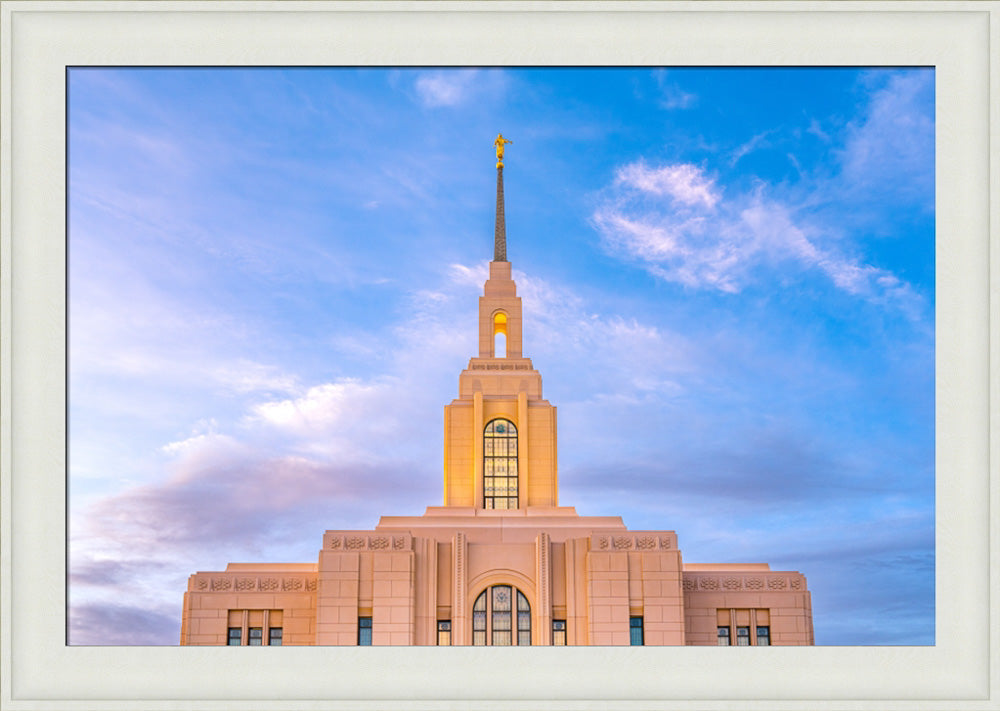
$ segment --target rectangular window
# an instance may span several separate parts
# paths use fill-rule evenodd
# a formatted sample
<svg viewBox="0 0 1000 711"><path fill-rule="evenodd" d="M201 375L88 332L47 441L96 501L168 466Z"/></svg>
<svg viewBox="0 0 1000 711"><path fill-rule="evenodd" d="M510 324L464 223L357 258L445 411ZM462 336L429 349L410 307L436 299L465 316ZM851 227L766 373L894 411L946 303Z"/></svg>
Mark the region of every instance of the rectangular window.
<svg viewBox="0 0 1000 711"><path fill-rule="evenodd" d="M630 617L630 644L633 646L641 646L644 644L643 633L643 619L640 615L639 617Z"/></svg>
<svg viewBox="0 0 1000 711"><path fill-rule="evenodd" d="M263 629L259 627L251 627L249 630L249 637L248 644L252 646L261 646L263 642Z"/></svg>
<svg viewBox="0 0 1000 711"><path fill-rule="evenodd" d="M718 646L731 646L730 635L730 628L727 626L719 626L717 629L717 642Z"/></svg>
<svg viewBox="0 0 1000 711"><path fill-rule="evenodd" d="M270 627L268 635L268 646L281 646L283 637L283 629L280 627Z"/></svg>
<svg viewBox="0 0 1000 711"><path fill-rule="evenodd" d="M358 646L372 646L372 617L359 617L358 624Z"/></svg>
<svg viewBox="0 0 1000 711"><path fill-rule="evenodd" d="M437 644L440 646L447 646L451 645L451 620L439 620L437 623Z"/></svg>
<svg viewBox="0 0 1000 711"><path fill-rule="evenodd" d="M769 626L757 626L757 646L770 646L770 630Z"/></svg>
<svg viewBox="0 0 1000 711"><path fill-rule="evenodd" d="M717 616L718 642L720 646L734 645L739 646L771 646L770 623L770 610L766 608L750 609L729 609L716 609Z"/></svg>
<svg viewBox="0 0 1000 711"><path fill-rule="evenodd" d="M557 646L565 646L567 643L567 629L565 620L553 620L552 635L552 645Z"/></svg>
<svg viewBox="0 0 1000 711"><path fill-rule="evenodd" d="M747 626L738 626L736 629L736 634L737 646L750 646L750 628Z"/></svg>
<svg viewBox="0 0 1000 711"><path fill-rule="evenodd" d="M240 646L242 643L242 631L240 627L228 627L228 637L227 646Z"/></svg>

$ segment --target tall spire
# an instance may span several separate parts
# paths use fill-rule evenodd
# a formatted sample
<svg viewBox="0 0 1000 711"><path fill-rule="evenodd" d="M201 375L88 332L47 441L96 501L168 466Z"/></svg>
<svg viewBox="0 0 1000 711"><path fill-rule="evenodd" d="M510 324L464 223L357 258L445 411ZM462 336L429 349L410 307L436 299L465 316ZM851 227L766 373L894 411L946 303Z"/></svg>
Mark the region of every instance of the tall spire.
<svg viewBox="0 0 1000 711"><path fill-rule="evenodd" d="M506 236L504 206L503 177L503 167L504 145L513 142L505 138L500 133L494 143L497 157L497 201L495 227L494 261L501 262L506 262Z"/></svg>
<svg viewBox="0 0 1000 711"><path fill-rule="evenodd" d="M497 170L497 201L495 227L494 261L506 261L506 238L504 204L503 179L503 167L502 163L498 163Z"/></svg>

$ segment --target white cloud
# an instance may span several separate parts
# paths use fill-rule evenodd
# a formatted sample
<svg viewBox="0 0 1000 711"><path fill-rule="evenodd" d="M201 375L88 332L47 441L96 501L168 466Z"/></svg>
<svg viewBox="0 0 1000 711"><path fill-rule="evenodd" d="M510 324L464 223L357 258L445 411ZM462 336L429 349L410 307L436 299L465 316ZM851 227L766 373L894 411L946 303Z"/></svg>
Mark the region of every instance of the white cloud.
<svg viewBox="0 0 1000 711"><path fill-rule="evenodd" d="M874 91L864 114L848 125L846 142L840 154L846 184L857 189L868 190L877 185L880 192L891 191L895 194L909 194L920 199L933 201L934 157L935 130L933 109L934 89L934 75L932 71L915 71L891 76L885 86Z"/></svg>
<svg viewBox="0 0 1000 711"><path fill-rule="evenodd" d="M703 169L690 164L668 164L652 168L641 161L620 167L591 218L609 252L636 261L657 277L693 288L735 293L762 278L766 271L793 264L800 270L817 269L826 274L838 289L876 301L893 304L914 316L919 311L920 297L899 278L878 267L862 264L838 251L833 237L823 230L795 218L793 207L767 197L762 185L750 193L731 196L724 200L722 191Z"/></svg>
<svg viewBox="0 0 1000 711"><path fill-rule="evenodd" d="M827 143L831 140L829 135L823 130L819 122L815 118L811 118L810 124L806 130L810 134L814 135L822 141Z"/></svg>
<svg viewBox="0 0 1000 711"><path fill-rule="evenodd" d="M479 70L445 70L420 74L415 83L415 88L422 103L429 107L448 107L457 106L467 101L476 87L476 83L480 74Z"/></svg>
<svg viewBox="0 0 1000 711"><path fill-rule="evenodd" d="M277 367L240 358L233 362L224 363L214 368L211 375L217 382L238 393L249 393L265 391L288 393L298 390L297 380L295 376L281 372Z"/></svg>
<svg viewBox="0 0 1000 711"><path fill-rule="evenodd" d="M385 413L393 392L399 385L394 379L370 382L363 382L357 379L344 379L310 387L302 397L260 403L252 406L252 417L261 423L279 430L293 437L316 437L324 439L332 436L341 437L348 433L356 434L360 426L367 428L374 426L381 431L392 428L393 422L387 420L385 415L374 417L375 413Z"/></svg>
<svg viewBox="0 0 1000 711"><path fill-rule="evenodd" d="M695 94L682 90L678 84L667 81L668 72L665 70L657 70L655 73L656 81L661 93L660 106L668 110L685 109L692 108L697 104L698 98Z"/></svg>
<svg viewBox="0 0 1000 711"><path fill-rule="evenodd" d="M767 137L774 131L766 131L754 136L735 150L729 164L734 166L746 155L760 148L768 146Z"/></svg>
<svg viewBox="0 0 1000 711"><path fill-rule="evenodd" d="M690 164L665 165L658 168L650 168L642 161L620 167L616 173L616 183L627 187L631 187L653 195L670 197L675 201L687 206L702 205L710 209L714 206L720 197L714 188L714 181L707 177L702 169Z"/></svg>

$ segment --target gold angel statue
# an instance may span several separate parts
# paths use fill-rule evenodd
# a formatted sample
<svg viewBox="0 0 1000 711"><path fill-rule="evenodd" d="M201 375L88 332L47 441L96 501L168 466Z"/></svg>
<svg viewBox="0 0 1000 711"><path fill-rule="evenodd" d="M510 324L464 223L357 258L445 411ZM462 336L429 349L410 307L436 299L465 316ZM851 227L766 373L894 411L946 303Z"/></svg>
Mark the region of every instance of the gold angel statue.
<svg viewBox="0 0 1000 711"><path fill-rule="evenodd" d="M513 143L512 141L504 138L500 132L494 143L496 150L496 154L498 162L498 167L502 165L504 154L504 148L505 144Z"/></svg>

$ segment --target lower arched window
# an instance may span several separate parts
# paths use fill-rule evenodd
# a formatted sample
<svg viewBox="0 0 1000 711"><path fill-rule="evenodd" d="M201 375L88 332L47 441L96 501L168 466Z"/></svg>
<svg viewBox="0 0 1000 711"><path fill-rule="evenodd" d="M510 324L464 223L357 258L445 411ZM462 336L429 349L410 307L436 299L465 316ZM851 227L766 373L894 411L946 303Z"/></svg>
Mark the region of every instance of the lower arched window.
<svg viewBox="0 0 1000 711"><path fill-rule="evenodd" d="M483 591L477 598L473 606L473 645L508 646L512 645L527 646L531 644L531 611L527 598L518 590L509 585L494 585Z"/></svg>

